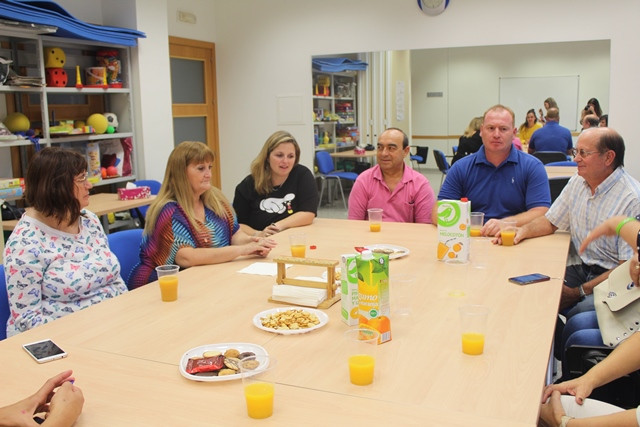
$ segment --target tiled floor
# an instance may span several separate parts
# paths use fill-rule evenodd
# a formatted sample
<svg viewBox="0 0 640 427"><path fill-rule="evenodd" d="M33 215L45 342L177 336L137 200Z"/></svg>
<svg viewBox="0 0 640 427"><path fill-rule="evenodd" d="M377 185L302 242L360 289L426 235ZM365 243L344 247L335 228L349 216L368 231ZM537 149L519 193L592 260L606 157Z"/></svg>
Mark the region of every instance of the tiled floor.
<svg viewBox="0 0 640 427"><path fill-rule="evenodd" d="M330 204L323 203L318 211L318 217L321 218L347 219L347 210L345 209L338 190L336 188L337 194L337 198ZM428 169L423 167L415 169L420 172L425 176L426 176L435 192L436 196L439 192L442 174L438 169ZM348 202L348 192L346 188L349 185L345 183L345 196Z"/></svg>

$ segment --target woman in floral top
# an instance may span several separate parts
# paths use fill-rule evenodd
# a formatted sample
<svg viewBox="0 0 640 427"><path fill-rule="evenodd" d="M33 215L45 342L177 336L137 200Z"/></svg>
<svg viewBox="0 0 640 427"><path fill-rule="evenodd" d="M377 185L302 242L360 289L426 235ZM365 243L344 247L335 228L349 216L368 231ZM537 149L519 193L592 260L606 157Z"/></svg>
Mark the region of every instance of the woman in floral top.
<svg viewBox="0 0 640 427"><path fill-rule="evenodd" d="M109 249L106 237L99 220L95 214L82 210L89 204L89 191L92 186L87 180L87 163L85 157L78 153L58 148L45 148L36 154L31 161L25 181L25 198L29 206L6 243L4 258L7 288L11 313L7 325L7 336L14 335L126 292L127 288L120 276L120 268L117 258Z"/></svg>

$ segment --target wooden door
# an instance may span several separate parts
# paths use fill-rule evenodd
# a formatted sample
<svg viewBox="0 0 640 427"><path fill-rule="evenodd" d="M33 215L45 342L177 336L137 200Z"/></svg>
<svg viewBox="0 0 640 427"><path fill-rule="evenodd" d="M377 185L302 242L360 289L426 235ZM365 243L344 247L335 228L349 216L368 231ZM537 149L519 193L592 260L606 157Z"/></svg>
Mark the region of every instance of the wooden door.
<svg viewBox="0 0 640 427"><path fill-rule="evenodd" d="M212 43L169 36L171 70L172 102L172 111L174 130L174 145L186 140L205 142L215 154L212 174L212 184L219 188L221 187L220 166L221 162L219 149L215 58L215 45Z"/></svg>

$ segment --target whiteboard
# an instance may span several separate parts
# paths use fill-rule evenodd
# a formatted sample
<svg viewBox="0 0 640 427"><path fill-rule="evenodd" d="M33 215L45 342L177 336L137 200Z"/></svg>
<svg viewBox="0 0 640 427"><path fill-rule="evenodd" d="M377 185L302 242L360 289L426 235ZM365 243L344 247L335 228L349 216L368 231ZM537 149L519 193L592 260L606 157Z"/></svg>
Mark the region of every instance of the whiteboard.
<svg viewBox="0 0 640 427"><path fill-rule="evenodd" d="M579 120L579 114L580 108L578 103L579 75L567 76L529 77L499 77L499 103L512 109L515 113L516 128L525 121L527 110L534 108L538 117L538 111L541 107L545 114L544 100L549 97L555 98L560 112L560 124L573 131L580 129Z"/></svg>

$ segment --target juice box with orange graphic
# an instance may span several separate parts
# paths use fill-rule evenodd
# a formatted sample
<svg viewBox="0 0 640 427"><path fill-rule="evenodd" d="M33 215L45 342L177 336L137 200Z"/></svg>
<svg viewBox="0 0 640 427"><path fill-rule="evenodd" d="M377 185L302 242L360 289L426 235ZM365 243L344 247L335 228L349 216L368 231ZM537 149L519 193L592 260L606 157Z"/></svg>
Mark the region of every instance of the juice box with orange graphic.
<svg viewBox="0 0 640 427"><path fill-rule="evenodd" d="M369 250L366 250L356 257L358 285L359 317L359 325L376 329L380 334L378 345L391 340L390 311L389 276L389 258L387 254L377 253L373 253Z"/></svg>
<svg viewBox="0 0 640 427"><path fill-rule="evenodd" d="M438 231L439 241L437 251L437 256L438 260L463 263L469 261L470 243L470 221L471 203L466 199L460 200L438 200Z"/></svg>
<svg viewBox="0 0 640 427"><path fill-rule="evenodd" d="M358 325L359 320L358 278L356 258L356 254L346 254L341 256L341 315L343 322L350 326Z"/></svg>

